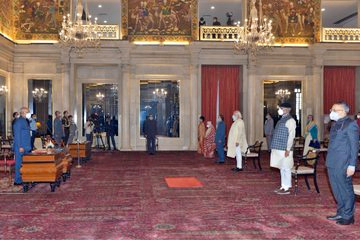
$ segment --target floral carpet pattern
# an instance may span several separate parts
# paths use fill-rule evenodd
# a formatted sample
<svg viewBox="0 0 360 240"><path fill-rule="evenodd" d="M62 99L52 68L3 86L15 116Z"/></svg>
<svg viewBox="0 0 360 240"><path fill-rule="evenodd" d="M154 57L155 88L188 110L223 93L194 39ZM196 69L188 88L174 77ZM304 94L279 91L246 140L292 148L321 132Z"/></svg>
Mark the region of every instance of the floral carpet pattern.
<svg viewBox="0 0 360 240"><path fill-rule="evenodd" d="M121 240L154 239L184 240L211 239L221 240L232 239L290 239L294 240L309 239L360 239L360 210L356 211L355 224L350 226L340 226L324 218L335 213L335 203L331 194L324 167L324 161L320 160L319 173L319 182L320 194L316 193L310 178L312 190L308 191L304 181L300 178L298 195L276 195L273 191L279 184L279 171L269 169L269 161L265 153L262 161L263 171L255 170L250 162L243 172L235 173L230 170L234 164L233 159L222 165L217 165L210 159L206 159L194 152L160 152L153 156L140 152L98 152L93 154L92 159L80 168L73 168L71 177L51 194L49 184L38 184L26 193L0 193L0 239L117 239ZM164 180L165 176L194 176L204 185L200 188L169 188ZM353 181L360 184L360 175Z"/></svg>

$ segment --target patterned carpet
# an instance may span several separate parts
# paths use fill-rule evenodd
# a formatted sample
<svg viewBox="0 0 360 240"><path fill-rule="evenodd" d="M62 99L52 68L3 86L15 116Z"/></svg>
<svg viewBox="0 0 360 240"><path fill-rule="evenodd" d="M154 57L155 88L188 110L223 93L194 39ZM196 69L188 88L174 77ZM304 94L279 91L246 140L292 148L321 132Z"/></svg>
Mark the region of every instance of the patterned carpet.
<svg viewBox="0 0 360 240"><path fill-rule="evenodd" d="M291 239L295 240L306 239L360 239L360 211L357 210L355 226L340 226L325 219L326 216L334 213L335 207L324 170L323 160L321 160L319 179L320 195L313 190L307 191L303 179L300 179L300 190L298 196L292 195L278 196L272 191L279 185L279 171L269 169L267 156L263 161L263 172L258 171L250 164L244 172L234 173L230 170L233 166L232 160L224 165L215 165L211 159L205 159L193 152L161 152L153 156L140 152L114 152L112 153L95 153L92 160L79 169L73 169L71 178L52 194L48 184L38 184L27 193L0 193L0 239L120 239L124 240L141 239L187 239L191 240L204 239ZM205 186L199 188L168 188L164 178L168 176L194 176ZM354 182L360 183L358 175Z"/></svg>

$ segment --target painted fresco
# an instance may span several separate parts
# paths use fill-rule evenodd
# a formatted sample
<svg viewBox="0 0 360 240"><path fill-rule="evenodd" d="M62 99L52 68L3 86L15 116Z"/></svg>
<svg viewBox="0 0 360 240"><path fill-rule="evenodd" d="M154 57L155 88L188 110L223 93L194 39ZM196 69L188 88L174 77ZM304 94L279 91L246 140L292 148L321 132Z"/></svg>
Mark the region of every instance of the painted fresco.
<svg viewBox="0 0 360 240"><path fill-rule="evenodd" d="M260 8L259 15L263 18L273 19L273 33L275 36L277 42L286 43L309 43L320 40L320 22L321 0L281 0L277 1L271 0L257 0L256 4L259 10ZM249 0L248 6L250 7L253 0Z"/></svg>
<svg viewBox="0 0 360 240"><path fill-rule="evenodd" d="M13 16L14 18L13 3L15 2L8 0L0 0L0 32L6 35L11 38L13 38L14 32L14 25Z"/></svg>
<svg viewBox="0 0 360 240"><path fill-rule="evenodd" d="M15 20L16 32L17 30L16 37L17 40L33 40L42 39L47 40L51 39L58 40L58 32L61 27L61 23L63 19L63 15L69 13L69 4L70 0L17 0L15 7L15 12L19 13Z"/></svg>
<svg viewBox="0 0 360 240"><path fill-rule="evenodd" d="M128 30L122 35L128 36L128 40L187 40L191 40L193 34L197 32L193 29L197 27L197 1L191 0L150 0L146 1L140 0L123 0L123 27Z"/></svg>

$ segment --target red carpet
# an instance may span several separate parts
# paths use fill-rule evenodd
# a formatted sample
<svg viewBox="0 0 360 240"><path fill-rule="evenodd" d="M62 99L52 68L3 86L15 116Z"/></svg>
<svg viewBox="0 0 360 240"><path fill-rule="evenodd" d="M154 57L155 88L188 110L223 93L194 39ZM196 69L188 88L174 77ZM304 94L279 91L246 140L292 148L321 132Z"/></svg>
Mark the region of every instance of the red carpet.
<svg viewBox="0 0 360 240"><path fill-rule="evenodd" d="M360 239L360 211L358 202L354 226L340 226L324 218L335 212L335 203L330 191L322 159L319 168L319 180L320 194L316 193L311 182L312 191L307 191L304 180L300 178L299 195L276 196L272 191L279 185L279 172L270 170L268 159L263 160L263 172L255 171L250 161L247 171L232 173L233 161L223 165L215 165L211 159L206 159L193 152L160 152L153 156L140 152L117 152L113 153L94 153L92 160L79 169L73 168L71 178L52 194L47 184L38 184L26 194L0 194L0 239L51 239L162 240L185 240L212 239L216 240L239 239L289 239L293 240L308 239ZM204 185L199 188L169 188L163 179L169 176L194 176ZM357 172L356 183L360 183L360 174Z"/></svg>
<svg viewBox="0 0 360 240"><path fill-rule="evenodd" d="M203 187L203 185L197 178L193 177L166 177L165 180L169 188L190 188Z"/></svg>

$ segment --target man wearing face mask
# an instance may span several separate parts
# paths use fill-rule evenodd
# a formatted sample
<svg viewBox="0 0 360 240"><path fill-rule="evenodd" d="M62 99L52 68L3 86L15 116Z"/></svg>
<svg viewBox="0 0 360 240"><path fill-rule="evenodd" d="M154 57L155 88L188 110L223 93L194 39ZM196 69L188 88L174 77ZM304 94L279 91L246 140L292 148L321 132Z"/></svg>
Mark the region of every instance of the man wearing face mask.
<svg viewBox="0 0 360 240"><path fill-rule="evenodd" d="M290 194L291 182L291 169L294 165L293 156L293 152L292 148L294 140L296 133L296 123L290 114L291 108L291 104L284 102L279 106L278 113L282 118L277 122L272 138L270 146L271 150L270 161L270 165L271 167L280 169L281 183L281 187L273 192L281 195L286 194Z"/></svg>
<svg viewBox="0 0 360 240"><path fill-rule="evenodd" d="M216 162L216 163L223 164L225 160L224 149L225 139L226 131L226 127L224 121L224 116L220 114L218 118L218 122L217 125L215 138L216 148L217 153L219 158Z"/></svg>
<svg viewBox="0 0 360 240"><path fill-rule="evenodd" d="M37 129L38 129L36 120L37 118L36 114L32 114L30 120L31 137L31 146L33 150L34 148L34 144L37 131Z"/></svg>
<svg viewBox="0 0 360 240"><path fill-rule="evenodd" d="M156 143L157 127L157 123L154 119L152 114L150 114L148 119L144 121L144 134L147 140L147 150L150 155L151 155L155 154L156 148Z"/></svg>
<svg viewBox="0 0 360 240"><path fill-rule="evenodd" d="M232 158L236 157L236 167L232 169L233 171L238 172L243 170L242 167L242 153L246 152L248 146L246 138L245 128L240 111L234 111L233 115L232 116L233 123L230 129L228 137L227 148L227 156Z"/></svg>
<svg viewBox="0 0 360 240"><path fill-rule="evenodd" d="M23 155L30 152L31 150L31 144L30 127L28 122L26 118L26 116L29 111L27 107L22 107L20 110L20 116L15 122L13 127L14 131L14 141L15 163L15 174L14 185L18 185L22 184L22 180L20 172L20 170L22 163L22 159Z"/></svg>
<svg viewBox="0 0 360 240"><path fill-rule="evenodd" d="M328 175L332 191L337 203L337 210L336 215L327 217L328 220L332 220L341 225L348 225L354 223L355 201L355 197L353 189L352 177L355 172L355 167L357 162L359 147L359 128L356 122L350 119L347 115L349 111L349 107L347 103L343 102L337 102L332 107L330 115L330 119L336 122L335 123L330 130L330 136L326 163Z"/></svg>

